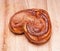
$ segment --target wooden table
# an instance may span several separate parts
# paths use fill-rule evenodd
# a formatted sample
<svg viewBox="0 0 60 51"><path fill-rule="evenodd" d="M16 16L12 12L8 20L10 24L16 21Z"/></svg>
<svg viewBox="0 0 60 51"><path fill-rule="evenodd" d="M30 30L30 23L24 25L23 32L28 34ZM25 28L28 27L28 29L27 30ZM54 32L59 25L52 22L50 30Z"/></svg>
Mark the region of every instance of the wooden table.
<svg viewBox="0 0 60 51"><path fill-rule="evenodd" d="M0 51L60 51L60 0L0 0ZM43 9L47 10L50 16L51 21L52 25L52 35L50 41L47 42L47 43L40 46L32 45L34 44L29 43L25 36L26 35L15 35L11 32L10 32L9 28L8 24L9 26L9 21L12 15L17 12L24 9L29 9L30 8L36 8Z"/></svg>

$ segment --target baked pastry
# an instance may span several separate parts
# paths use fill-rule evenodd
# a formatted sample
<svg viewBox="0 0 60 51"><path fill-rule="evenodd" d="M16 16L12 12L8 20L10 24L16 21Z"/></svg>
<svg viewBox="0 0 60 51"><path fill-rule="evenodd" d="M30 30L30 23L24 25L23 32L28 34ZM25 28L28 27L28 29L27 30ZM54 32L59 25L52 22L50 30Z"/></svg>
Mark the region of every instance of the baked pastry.
<svg viewBox="0 0 60 51"><path fill-rule="evenodd" d="M42 9L31 9L35 12L33 16L35 17L34 21L26 22L28 23L24 24L24 28L25 34L28 40L33 43L36 44L42 44L48 41L51 36L51 23L50 18L47 12L48 11L46 11Z"/></svg>
<svg viewBox="0 0 60 51"><path fill-rule="evenodd" d="M17 35L18 34L19 35L24 33L23 26L24 24L30 20L32 21L34 17L31 15L31 9L26 9L28 10L23 10L16 13L12 16L9 23L9 27L11 31ZM33 13L32 12L32 14L33 14Z"/></svg>
<svg viewBox="0 0 60 51"><path fill-rule="evenodd" d="M19 34L19 35L24 33L28 40L33 43L36 44L42 44L46 42L50 39L51 35L51 29L52 31L50 18L48 12L42 9L25 9L27 10L23 10L16 13L11 17L9 24L10 29L13 33L18 34Z"/></svg>

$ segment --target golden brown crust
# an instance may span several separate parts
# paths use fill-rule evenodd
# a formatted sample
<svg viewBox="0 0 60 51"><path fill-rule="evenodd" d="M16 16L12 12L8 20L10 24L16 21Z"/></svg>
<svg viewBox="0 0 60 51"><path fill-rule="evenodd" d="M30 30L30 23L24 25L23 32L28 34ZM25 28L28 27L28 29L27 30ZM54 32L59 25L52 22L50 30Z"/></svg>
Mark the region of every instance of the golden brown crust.
<svg viewBox="0 0 60 51"><path fill-rule="evenodd" d="M11 17L9 25L11 31L17 34L20 34L25 33L26 36L29 41L35 44L41 44L47 42L51 36L51 23L50 18L47 12L48 11L46 11L42 9L26 9L28 10L23 10L18 12Z"/></svg>
<svg viewBox="0 0 60 51"><path fill-rule="evenodd" d="M35 15L34 15L36 19L35 18L33 22L29 21L31 22L25 24L24 27L25 34L28 40L33 43L37 44L41 44L47 42L51 35L51 24L49 16L47 12L48 11L46 11L42 9L37 10L39 9L35 10L36 11Z"/></svg>
<svg viewBox="0 0 60 51"><path fill-rule="evenodd" d="M30 9L20 11L14 14L11 18L9 23L9 27L11 31L16 34L19 34L19 35L25 32L23 31L23 25L28 21L32 20L34 18L32 15L33 15L32 12L31 12L32 10ZM31 14L32 14L32 15Z"/></svg>

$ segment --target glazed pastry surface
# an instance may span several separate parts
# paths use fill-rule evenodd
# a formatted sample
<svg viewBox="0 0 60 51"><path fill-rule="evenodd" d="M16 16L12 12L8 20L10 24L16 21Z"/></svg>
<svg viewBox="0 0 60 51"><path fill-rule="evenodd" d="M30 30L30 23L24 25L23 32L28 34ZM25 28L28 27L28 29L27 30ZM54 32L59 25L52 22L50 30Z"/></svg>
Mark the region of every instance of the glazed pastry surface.
<svg viewBox="0 0 60 51"><path fill-rule="evenodd" d="M47 42L51 36L51 23L50 18L48 12L42 9L25 9L27 10L23 10L18 12L11 17L9 26L11 31L14 33L19 34L20 34L24 33L28 40L33 43L37 44L41 44Z"/></svg>

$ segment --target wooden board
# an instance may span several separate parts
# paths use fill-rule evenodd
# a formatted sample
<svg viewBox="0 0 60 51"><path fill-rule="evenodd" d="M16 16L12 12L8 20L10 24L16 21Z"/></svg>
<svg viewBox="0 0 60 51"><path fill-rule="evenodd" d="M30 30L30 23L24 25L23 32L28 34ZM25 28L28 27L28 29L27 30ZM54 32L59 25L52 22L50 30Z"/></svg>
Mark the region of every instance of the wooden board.
<svg viewBox="0 0 60 51"><path fill-rule="evenodd" d="M60 7L60 0L0 0L0 51L60 51L60 9L59 11ZM24 35L14 35L9 29L9 25L8 27L10 19L13 14L21 10L26 9L31 9L29 8L34 8L43 9L47 11L49 12L47 13L49 13L52 25L52 35L50 41L49 41L45 44L38 46L32 44L28 42L28 41Z"/></svg>

